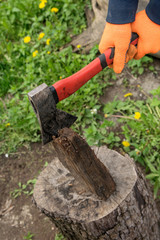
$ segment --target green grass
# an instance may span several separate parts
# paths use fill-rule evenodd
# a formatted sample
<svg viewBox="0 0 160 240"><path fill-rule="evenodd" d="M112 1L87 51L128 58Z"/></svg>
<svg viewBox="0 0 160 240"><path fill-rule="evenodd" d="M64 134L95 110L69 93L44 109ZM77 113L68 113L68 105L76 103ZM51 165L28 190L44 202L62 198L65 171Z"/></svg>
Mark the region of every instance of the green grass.
<svg viewBox="0 0 160 240"><path fill-rule="evenodd" d="M123 101L117 99L117 97L111 102L104 105L103 110L103 120L102 118L102 113L100 121L93 121L90 127L84 130L84 134L91 146L96 143L99 146L106 144L111 148L117 149L123 154L128 153L134 160L138 162L145 167L148 179L150 179L154 187L154 197L156 198L158 193L158 189L160 189L160 130L159 124L160 122L160 87L151 91L151 95L146 94L138 85L137 90L146 97L147 95L147 100L139 100L135 101L134 97L132 96L125 97Z"/></svg>

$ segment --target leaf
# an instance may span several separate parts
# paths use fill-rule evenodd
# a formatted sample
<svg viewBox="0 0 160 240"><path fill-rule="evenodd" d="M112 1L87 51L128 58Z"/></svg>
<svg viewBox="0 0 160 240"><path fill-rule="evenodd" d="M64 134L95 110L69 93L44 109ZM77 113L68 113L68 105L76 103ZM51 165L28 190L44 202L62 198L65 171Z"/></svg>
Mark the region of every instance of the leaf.
<svg viewBox="0 0 160 240"><path fill-rule="evenodd" d="M156 177L160 177L160 175L157 173L152 173L150 174L149 174L145 177L148 179L154 179Z"/></svg>
<svg viewBox="0 0 160 240"><path fill-rule="evenodd" d="M154 198L158 197L157 196L158 191L160 187L160 183L159 179L157 179L154 185Z"/></svg>
<svg viewBox="0 0 160 240"><path fill-rule="evenodd" d="M154 97L152 100L150 105L153 106L159 106L160 104L160 100L158 98Z"/></svg>
<svg viewBox="0 0 160 240"><path fill-rule="evenodd" d="M144 70L143 66L142 68L141 66L138 70L138 72L140 75L143 74Z"/></svg>

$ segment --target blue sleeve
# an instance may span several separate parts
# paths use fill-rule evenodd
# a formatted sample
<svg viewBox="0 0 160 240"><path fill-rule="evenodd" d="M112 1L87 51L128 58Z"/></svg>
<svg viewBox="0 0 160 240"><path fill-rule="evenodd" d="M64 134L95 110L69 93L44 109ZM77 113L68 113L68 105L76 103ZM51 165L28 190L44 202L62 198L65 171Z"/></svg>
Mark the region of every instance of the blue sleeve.
<svg viewBox="0 0 160 240"><path fill-rule="evenodd" d="M146 8L146 13L151 20L156 23L160 25L160 0L150 0L150 1Z"/></svg>
<svg viewBox="0 0 160 240"><path fill-rule="evenodd" d="M135 16L137 9L138 4L138 0L109 0L108 12L106 21L110 23L117 24L121 24L130 23L134 21L135 20ZM156 0L154 0L152 1L156 1ZM160 1L160 0L157 0L158 1Z"/></svg>

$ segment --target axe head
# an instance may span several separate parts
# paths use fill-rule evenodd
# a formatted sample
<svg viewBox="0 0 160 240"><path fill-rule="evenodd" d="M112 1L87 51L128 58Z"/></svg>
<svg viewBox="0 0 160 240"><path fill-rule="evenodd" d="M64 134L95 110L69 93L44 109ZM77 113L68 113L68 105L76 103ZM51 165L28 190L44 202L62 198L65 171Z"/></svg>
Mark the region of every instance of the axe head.
<svg viewBox="0 0 160 240"><path fill-rule="evenodd" d="M52 136L58 137L58 130L59 130L66 127L69 128L76 120L78 118L61 110L56 109L56 102L54 98L53 94L45 82L28 93L28 96L31 103L40 125L42 137L42 141L43 145L44 145L52 140Z"/></svg>

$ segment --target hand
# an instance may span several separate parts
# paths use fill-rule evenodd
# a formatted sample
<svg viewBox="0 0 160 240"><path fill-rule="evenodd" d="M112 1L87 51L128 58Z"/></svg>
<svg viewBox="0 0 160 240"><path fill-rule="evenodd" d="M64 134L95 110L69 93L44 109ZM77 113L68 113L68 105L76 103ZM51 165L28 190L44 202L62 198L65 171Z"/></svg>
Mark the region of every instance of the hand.
<svg viewBox="0 0 160 240"><path fill-rule="evenodd" d="M99 45L99 51L102 53L106 50L111 47L115 47L115 53L113 61L113 69L116 73L120 73L123 70L125 63L131 59L132 59L136 52L136 48L134 46L128 47L130 46L131 34L131 25L130 23L126 24L112 24L107 22Z"/></svg>
<svg viewBox="0 0 160 240"><path fill-rule="evenodd" d="M131 24L132 30L132 32L136 32L139 36L138 44L137 49L137 53L134 58L136 59L140 59L141 58L146 54L153 53L157 53L160 49L160 25L157 24L150 20L145 11L146 10L143 10L136 14L136 16L135 21Z"/></svg>

